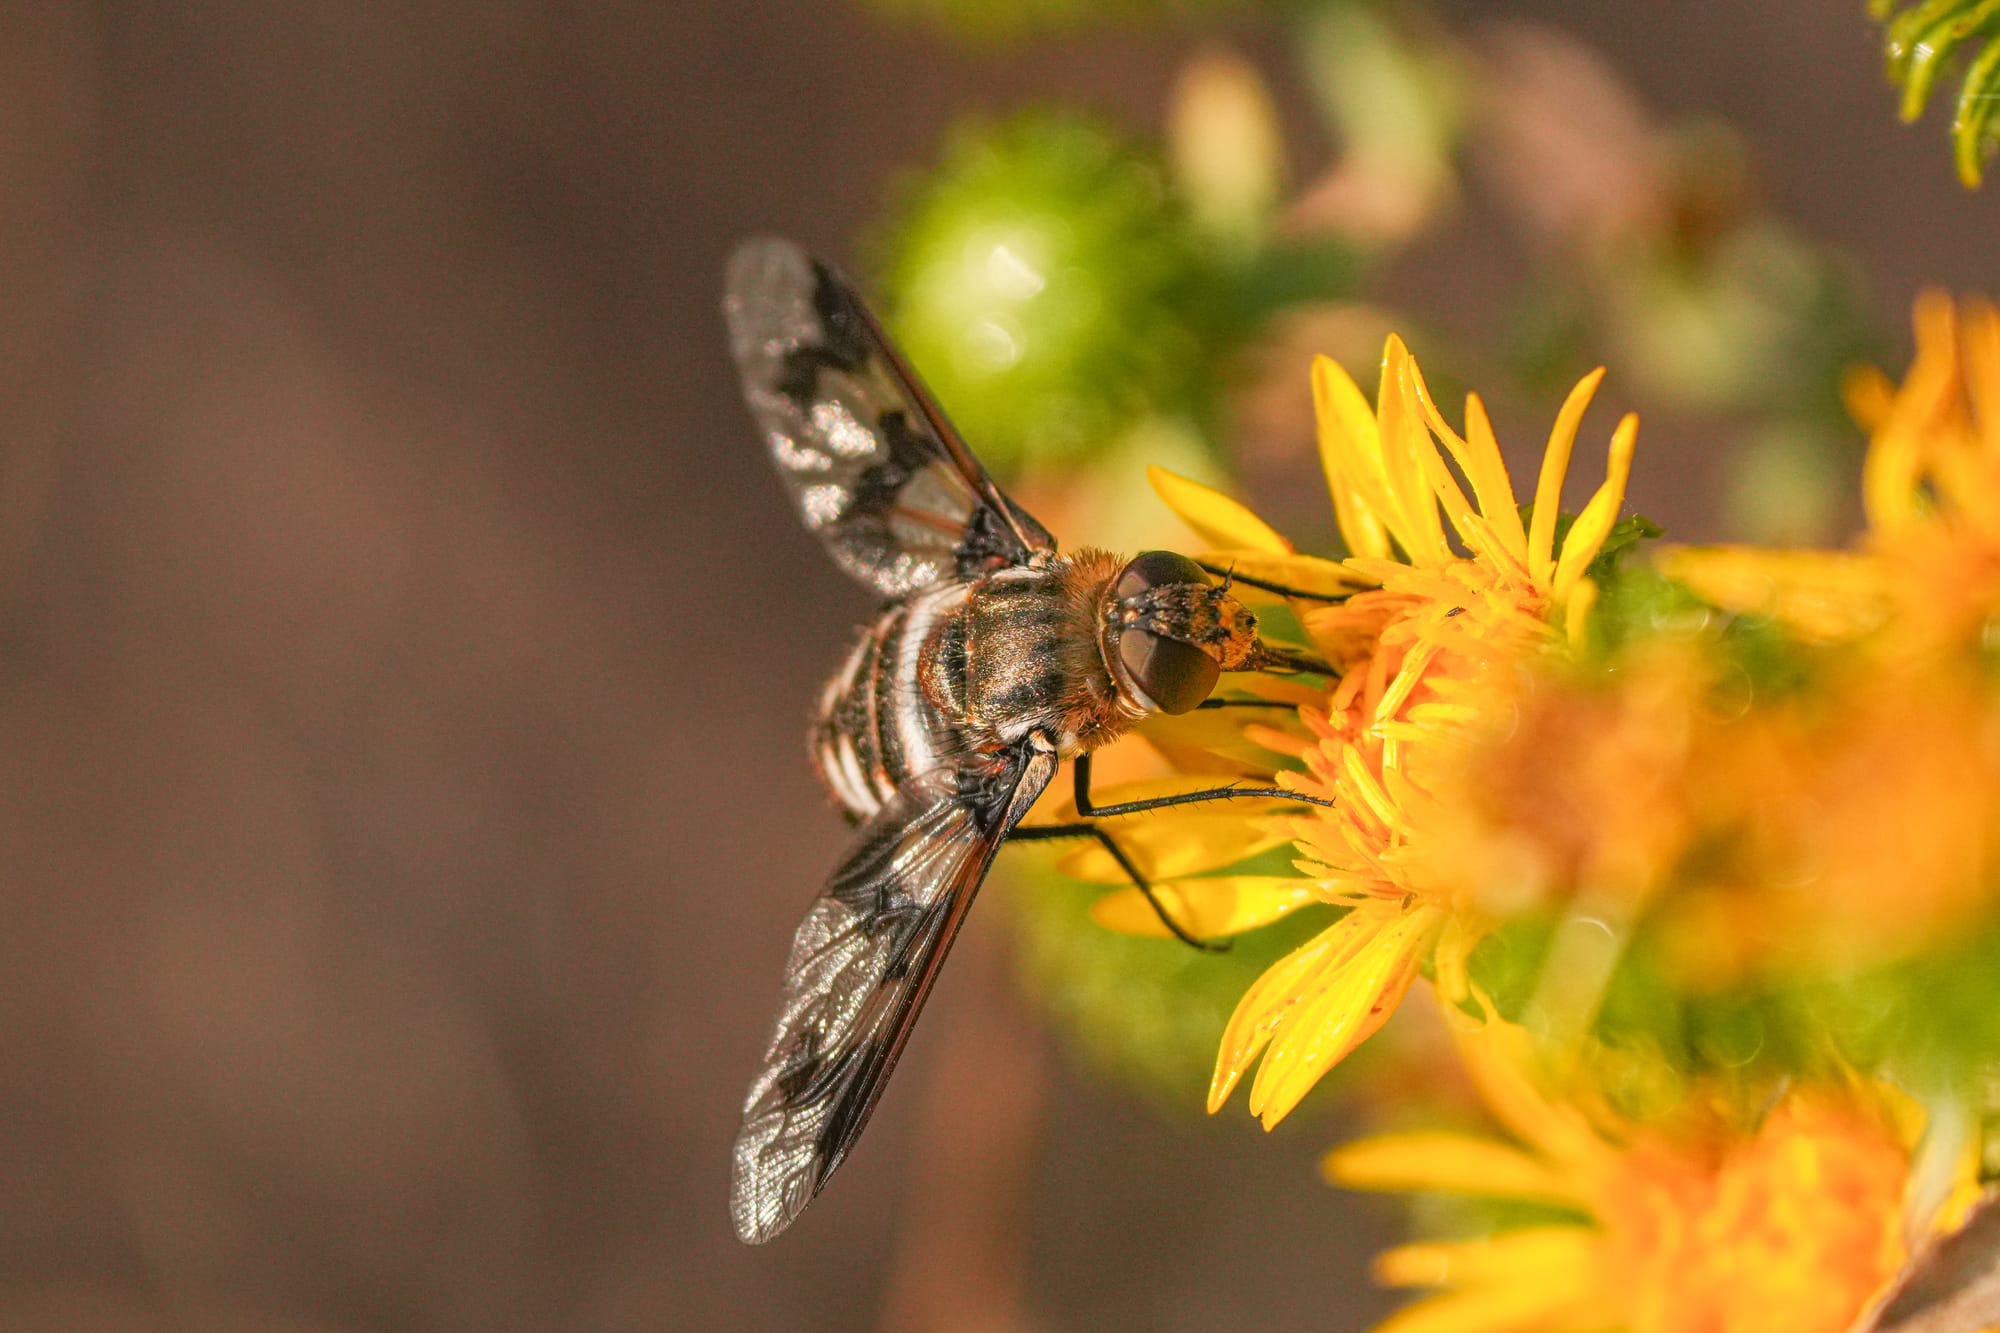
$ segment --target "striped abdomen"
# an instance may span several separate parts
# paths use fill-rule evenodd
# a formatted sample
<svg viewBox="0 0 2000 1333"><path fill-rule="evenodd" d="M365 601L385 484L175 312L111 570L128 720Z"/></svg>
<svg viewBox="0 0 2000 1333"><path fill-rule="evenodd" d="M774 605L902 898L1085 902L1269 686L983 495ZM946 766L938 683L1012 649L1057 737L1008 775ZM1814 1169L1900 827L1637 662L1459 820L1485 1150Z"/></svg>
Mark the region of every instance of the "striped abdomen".
<svg viewBox="0 0 2000 1333"><path fill-rule="evenodd" d="M937 629L953 620L969 589L963 583L937 584L907 601L890 606L864 631L851 654L823 692L811 741L811 753L819 775L842 806L862 820L872 815L910 778L957 759L964 749L959 723L939 711L924 683L927 651L935 655Z"/></svg>

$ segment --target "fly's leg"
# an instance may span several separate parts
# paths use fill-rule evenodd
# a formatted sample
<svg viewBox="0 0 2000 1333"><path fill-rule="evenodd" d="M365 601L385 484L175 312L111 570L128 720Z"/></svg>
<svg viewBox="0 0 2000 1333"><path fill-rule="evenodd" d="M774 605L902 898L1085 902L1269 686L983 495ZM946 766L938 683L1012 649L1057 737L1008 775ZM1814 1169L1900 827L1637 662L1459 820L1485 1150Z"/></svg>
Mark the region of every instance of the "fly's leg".
<svg viewBox="0 0 2000 1333"><path fill-rule="evenodd" d="M1230 950L1231 941L1206 941L1190 933L1175 920L1155 893L1152 885L1110 835L1095 823L1079 823L1048 826L1018 827L1009 835L1011 841L1035 841L1076 837L1093 837L1109 854L1144 897L1162 924L1180 941L1203 952L1220 953Z"/></svg>
<svg viewBox="0 0 2000 1333"><path fill-rule="evenodd" d="M1090 755L1086 753L1073 760L1074 798L1079 814L1087 821L1206 801L1242 798L1278 798L1329 807L1335 802L1279 788L1228 787L1100 806L1090 800ZM1141 871L1102 827L1091 821L1060 825L1017 828L1008 836L1017 840L1042 840L1071 837L1093 837L1100 843L1143 895L1161 922L1178 940L1205 952L1226 952L1231 946L1229 941L1205 941L1191 934L1171 916Z"/></svg>
<svg viewBox="0 0 2000 1333"><path fill-rule="evenodd" d="M1074 761L1075 802L1080 815L1087 819L1118 816L1177 806L1217 800L1245 798L1276 798L1331 808L1337 803L1331 800L1281 788L1231 786L1099 806L1092 803L1089 794L1090 756L1086 752Z"/></svg>

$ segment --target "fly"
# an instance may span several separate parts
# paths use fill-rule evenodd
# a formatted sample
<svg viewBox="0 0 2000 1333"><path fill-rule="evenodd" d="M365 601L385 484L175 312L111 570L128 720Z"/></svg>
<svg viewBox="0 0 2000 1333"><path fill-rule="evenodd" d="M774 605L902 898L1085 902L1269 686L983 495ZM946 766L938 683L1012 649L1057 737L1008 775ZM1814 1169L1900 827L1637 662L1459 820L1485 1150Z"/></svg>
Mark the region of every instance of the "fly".
<svg viewBox="0 0 2000 1333"><path fill-rule="evenodd" d="M797 928L786 966L775 1030L747 1098L733 1163L731 1218L744 1241L762 1243L788 1227L857 1142L997 850L1066 760L1074 760L1078 812L1086 817L1247 795L1326 803L1277 788L1225 788L1099 808L1088 799L1089 754L1153 712L1180 714L1204 705L1223 671L1330 669L1258 638L1254 618L1208 571L1186 556L1155 550L1127 559L1089 548L1062 553L1046 529L995 486L845 280L789 242L763 238L744 243L729 263L724 311L746 399L800 518L844 570L886 600L819 699L810 753L824 783L859 827L853 845ZM1164 911L1130 861L1094 823L1021 832L1020 836L1095 835L1139 885L1175 935L1200 945Z"/></svg>

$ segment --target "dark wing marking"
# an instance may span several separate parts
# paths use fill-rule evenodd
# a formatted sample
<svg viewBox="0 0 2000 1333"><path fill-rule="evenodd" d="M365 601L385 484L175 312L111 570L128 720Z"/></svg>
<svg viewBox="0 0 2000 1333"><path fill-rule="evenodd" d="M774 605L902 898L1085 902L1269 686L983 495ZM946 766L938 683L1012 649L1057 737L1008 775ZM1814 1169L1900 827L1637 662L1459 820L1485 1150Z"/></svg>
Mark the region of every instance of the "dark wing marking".
<svg viewBox="0 0 2000 1333"><path fill-rule="evenodd" d="M1021 748L986 770L937 770L914 781L862 828L856 845L812 906L793 938L774 1034L748 1096L734 1153L731 1214L739 1236L761 1244L786 1228L815 1196L858 1138L883 1090L961 923L1005 835L1047 784L1059 763L1051 753Z"/></svg>
<svg viewBox="0 0 2000 1333"><path fill-rule="evenodd" d="M788 241L760 237L743 243L729 262L724 307L745 396L802 519L846 572L890 597L901 597L946 575L965 577L1025 561L1033 552L1054 547L1049 533L1001 492L937 407L847 282Z"/></svg>

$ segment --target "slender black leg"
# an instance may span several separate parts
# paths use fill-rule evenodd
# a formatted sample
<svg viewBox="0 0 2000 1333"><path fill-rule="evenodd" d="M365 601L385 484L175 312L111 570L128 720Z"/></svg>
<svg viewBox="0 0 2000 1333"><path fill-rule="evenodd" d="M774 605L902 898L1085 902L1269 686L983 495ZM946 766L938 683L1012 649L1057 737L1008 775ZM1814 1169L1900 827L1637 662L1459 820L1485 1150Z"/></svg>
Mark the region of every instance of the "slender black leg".
<svg viewBox="0 0 2000 1333"><path fill-rule="evenodd" d="M1094 805L1090 797L1090 756L1086 753L1073 760L1075 805L1085 820L1131 814L1172 806L1214 800L1253 797L1278 798L1331 807L1335 802L1278 788L1230 787L1103 806ZM1226 952L1231 946L1230 941L1207 941L1191 934L1172 917L1136 865L1102 827L1090 821L1064 825L1017 827L1008 835L1012 840L1033 841L1075 837L1093 837L1100 843L1143 895L1164 926L1180 941L1205 952Z"/></svg>
<svg viewBox="0 0 2000 1333"><path fill-rule="evenodd" d="M1285 673L1308 673L1337 678L1341 673L1330 664L1315 656L1266 642L1260 639L1254 646L1252 656L1244 669Z"/></svg>
<svg viewBox="0 0 2000 1333"><path fill-rule="evenodd" d="M1075 802L1080 816L1087 818L1111 817L1215 800L1242 798L1278 798L1332 808L1334 801L1280 788L1225 787L1100 806L1094 805L1089 796L1090 755L1085 753L1073 761Z"/></svg>
<svg viewBox="0 0 2000 1333"><path fill-rule="evenodd" d="M1198 565L1207 572L1223 578L1228 582L1239 583L1288 598L1329 603L1339 603L1348 599L1353 593L1328 594L1312 592L1238 573L1232 567L1221 567L1197 560Z"/></svg>
<svg viewBox="0 0 2000 1333"><path fill-rule="evenodd" d="M1197 705L1197 709L1203 710L1240 707L1245 708L1265 708L1295 711L1301 706L1294 703L1255 699L1221 699L1209 698Z"/></svg>
<svg viewBox="0 0 2000 1333"><path fill-rule="evenodd" d="M1139 890L1163 925L1180 941L1204 952L1221 953L1231 949L1231 941L1207 941L1191 934L1175 920L1155 893L1151 884L1114 840L1100 826L1088 823L1048 826L1018 827L1009 835L1011 840L1034 841L1076 837L1092 837L1100 843Z"/></svg>

